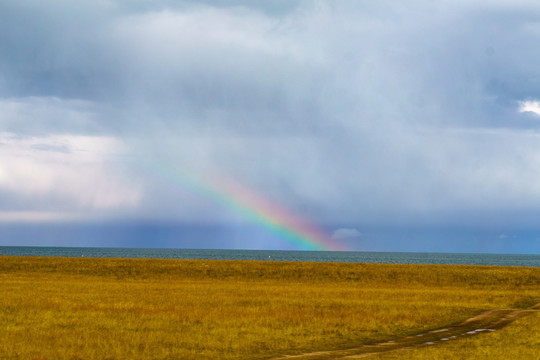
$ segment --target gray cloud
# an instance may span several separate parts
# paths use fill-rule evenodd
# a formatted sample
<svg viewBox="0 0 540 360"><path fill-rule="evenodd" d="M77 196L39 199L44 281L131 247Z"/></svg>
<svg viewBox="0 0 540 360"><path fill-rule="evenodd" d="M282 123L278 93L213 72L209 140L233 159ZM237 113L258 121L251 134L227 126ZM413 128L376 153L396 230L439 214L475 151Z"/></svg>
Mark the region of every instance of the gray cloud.
<svg viewBox="0 0 540 360"><path fill-rule="evenodd" d="M335 230L332 235L332 238L338 240L342 239L357 238L362 236L362 233L357 230L358 229L350 228L342 228Z"/></svg>
<svg viewBox="0 0 540 360"><path fill-rule="evenodd" d="M40 144L36 144L31 146L32 149L34 149L42 151L48 151L64 153L69 153L72 151L67 146L63 145Z"/></svg>
<svg viewBox="0 0 540 360"><path fill-rule="evenodd" d="M231 176L300 214L318 222L377 223L388 221L442 221L462 212L505 211L537 211L540 198L538 120L519 112L519 101L540 97L540 55L535 46L540 36L540 8L533 2L468 2L418 1L404 5L397 2L274 2L262 5L236 1L225 6L220 2L149 2L81 1L75 5L52 1L44 5L6 1L0 9L0 130L34 136L59 133L112 136L127 144L133 157L124 161L132 176L139 177L144 194L135 216L195 220L231 217L182 185L153 177L137 161L160 161L160 166L194 174L216 173Z"/></svg>

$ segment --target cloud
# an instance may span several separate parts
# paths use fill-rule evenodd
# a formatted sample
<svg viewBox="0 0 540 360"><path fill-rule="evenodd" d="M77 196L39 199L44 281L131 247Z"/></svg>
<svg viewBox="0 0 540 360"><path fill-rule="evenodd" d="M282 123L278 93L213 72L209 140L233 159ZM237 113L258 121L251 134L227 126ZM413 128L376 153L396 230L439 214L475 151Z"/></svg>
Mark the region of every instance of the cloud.
<svg viewBox="0 0 540 360"><path fill-rule="evenodd" d="M187 221L230 220L225 210L178 182L160 179L145 165L152 162L185 174L225 174L315 222L377 224L394 221L453 221L453 214L474 213L479 222L486 211L536 211L540 195L539 123L516 112L516 103L539 94L540 54L528 44L537 43L540 32L533 15L540 13L537 3L524 1L438 2L415 1L405 6L396 2L281 2L261 5L237 0L232 7L218 2L157 2L81 1L75 6L59 1L24 6L18 1L6 1L0 19L0 132L12 134L0 139L0 189L16 210L35 211L46 208L112 209L126 217L172 218ZM538 101L521 102L519 111L536 112ZM32 23L33 28L21 28L20 23Z"/></svg>
<svg viewBox="0 0 540 360"><path fill-rule="evenodd" d="M32 219L59 219L65 216L56 215L63 212L84 213L94 214L104 211L119 209L128 209L137 205L140 199L140 190L134 182L129 180L118 165L117 158L124 151L119 140L109 137L100 137L65 135L53 135L45 137L23 137L8 133L0 133L0 141L4 144L0 149L0 192L10 194L11 201L4 201L0 207L3 220ZM44 212L50 211L49 216Z"/></svg>
<svg viewBox="0 0 540 360"><path fill-rule="evenodd" d="M97 133L99 128L95 113L95 105L90 101L78 99L63 99L52 96L39 97L33 96L17 97L0 98L0 129L4 132L10 132L20 134L35 134L40 135L54 133Z"/></svg>
<svg viewBox="0 0 540 360"><path fill-rule="evenodd" d="M41 144L36 144L31 146L32 149L40 150L44 151L48 151L65 153L69 153L71 151L70 150L67 146L63 145L59 145Z"/></svg>
<svg viewBox="0 0 540 360"><path fill-rule="evenodd" d="M84 217L77 214L71 213L64 213L45 211L0 211L0 223L36 223L59 222L85 221Z"/></svg>
<svg viewBox="0 0 540 360"><path fill-rule="evenodd" d="M335 230L332 235L332 238L336 240L350 239L354 238L358 238L362 236L362 233L356 229L352 228L342 228Z"/></svg>
<svg viewBox="0 0 540 360"><path fill-rule="evenodd" d="M520 106L519 107L519 112L524 113L531 113L537 116L540 116L540 101L536 100L530 100L526 101L523 101L519 102Z"/></svg>

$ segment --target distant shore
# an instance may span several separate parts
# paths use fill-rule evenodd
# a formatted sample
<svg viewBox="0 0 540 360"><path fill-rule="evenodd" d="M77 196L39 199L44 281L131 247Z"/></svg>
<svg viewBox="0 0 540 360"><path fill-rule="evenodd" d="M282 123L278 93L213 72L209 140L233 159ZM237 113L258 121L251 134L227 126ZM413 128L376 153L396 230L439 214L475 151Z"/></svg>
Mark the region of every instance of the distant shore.
<svg viewBox="0 0 540 360"><path fill-rule="evenodd" d="M30 247L0 246L0 255L27 256L52 256L106 258L151 258L174 259L197 259L240 260L304 261L325 262L376 263L412 264L448 264L517 266L540 267L540 255L528 254L501 254L429 253L369 252L347 251L340 252L324 251L261 250L227 250L205 249L166 249L126 248L52 247Z"/></svg>

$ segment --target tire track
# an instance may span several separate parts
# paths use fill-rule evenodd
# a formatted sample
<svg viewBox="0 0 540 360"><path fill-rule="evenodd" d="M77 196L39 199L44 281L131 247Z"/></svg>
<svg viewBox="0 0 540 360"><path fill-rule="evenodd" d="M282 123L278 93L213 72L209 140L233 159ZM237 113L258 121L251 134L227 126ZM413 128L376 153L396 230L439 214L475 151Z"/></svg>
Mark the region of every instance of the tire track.
<svg viewBox="0 0 540 360"><path fill-rule="evenodd" d="M481 333L487 333L495 331L509 324L519 318L540 310L540 303L526 309L499 309L489 310L468 319L458 324L452 326L414 335L399 338L375 344L365 345L349 349L313 352L297 355L287 355L270 359L268 360L318 360L341 359L360 359L384 352L389 352L431 346L458 339L477 335Z"/></svg>

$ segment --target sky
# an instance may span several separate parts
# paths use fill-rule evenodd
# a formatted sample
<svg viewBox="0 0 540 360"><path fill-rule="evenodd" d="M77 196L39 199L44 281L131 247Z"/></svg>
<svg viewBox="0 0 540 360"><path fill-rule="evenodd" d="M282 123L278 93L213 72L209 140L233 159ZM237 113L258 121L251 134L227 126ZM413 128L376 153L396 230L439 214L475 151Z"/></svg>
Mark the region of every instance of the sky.
<svg viewBox="0 0 540 360"><path fill-rule="evenodd" d="M540 3L526 0L422 1L269 1L63 0L35 1L3 0L0 4L0 245L93 246L261 249L307 249L310 245L341 250L540 253L540 22Z"/></svg>

